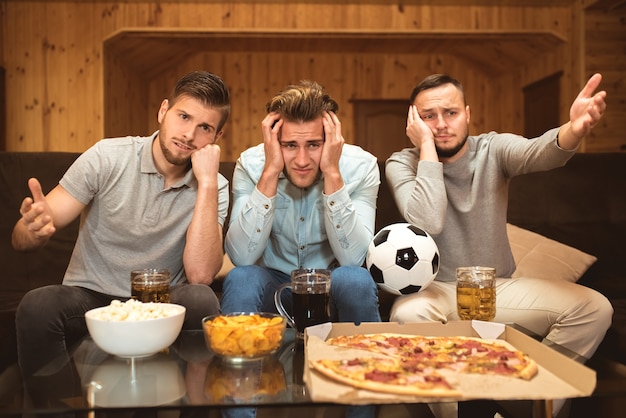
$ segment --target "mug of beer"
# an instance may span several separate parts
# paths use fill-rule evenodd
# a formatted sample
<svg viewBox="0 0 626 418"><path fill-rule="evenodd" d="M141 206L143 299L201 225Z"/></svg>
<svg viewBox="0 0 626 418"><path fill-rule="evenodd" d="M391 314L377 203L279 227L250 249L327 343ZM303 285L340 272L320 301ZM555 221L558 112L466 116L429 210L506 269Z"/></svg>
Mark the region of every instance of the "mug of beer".
<svg viewBox="0 0 626 418"><path fill-rule="evenodd" d="M166 269L153 269L132 270L130 276L131 284L131 298L143 302L157 302L170 303L170 272Z"/></svg>
<svg viewBox="0 0 626 418"><path fill-rule="evenodd" d="M457 310L459 318L463 320L474 320L490 321L495 318L496 308L495 268L490 267L472 266L470 267L458 267L456 270L456 282Z"/></svg>
<svg viewBox="0 0 626 418"><path fill-rule="evenodd" d="M280 285L277 289L274 296L275 305L280 315L284 317L292 328L296 329L296 337L302 339L304 336L304 331L306 327L323 323L330 321L330 296L331 274L330 270L322 269L303 268L291 271L291 282ZM289 314L283 305L281 297L282 291L287 288L291 288L292 292L292 298L293 316Z"/></svg>

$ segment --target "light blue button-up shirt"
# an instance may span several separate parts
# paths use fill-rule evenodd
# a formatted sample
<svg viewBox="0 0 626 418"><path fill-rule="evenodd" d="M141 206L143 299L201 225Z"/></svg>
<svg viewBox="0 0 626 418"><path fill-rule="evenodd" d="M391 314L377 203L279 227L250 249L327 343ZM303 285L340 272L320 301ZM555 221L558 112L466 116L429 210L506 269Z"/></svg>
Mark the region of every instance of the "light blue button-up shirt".
<svg viewBox="0 0 626 418"><path fill-rule="evenodd" d="M232 180L233 202L230 223L225 241L225 249L232 262L237 266L256 264L289 274L293 269L302 267L319 268L333 268L339 266L360 266L364 262L369 244L373 238L377 195L380 182L380 175L376 158L356 145L344 144L339 165L344 184L341 189L330 195L323 194L323 179L307 188L295 187L282 173L279 178L277 193L273 198L266 197L256 187L263 171L265 160L263 143L243 152L237 161Z"/></svg>

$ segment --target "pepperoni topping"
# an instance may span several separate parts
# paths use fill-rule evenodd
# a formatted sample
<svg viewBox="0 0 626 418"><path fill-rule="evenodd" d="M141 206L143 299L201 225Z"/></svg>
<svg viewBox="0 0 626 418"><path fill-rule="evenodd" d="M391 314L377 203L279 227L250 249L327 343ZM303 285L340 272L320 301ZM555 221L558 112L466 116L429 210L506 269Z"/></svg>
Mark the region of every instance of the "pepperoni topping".
<svg viewBox="0 0 626 418"><path fill-rule="evenodd" d="M473 340L469 340L457 345L457 347L467 349L474 352L486 352L490 350L478 341Z"/></svg>
<svg viewBox="0 0 626 418"><path fill-rule="evenodd" d="M401 347L410 346L411 344L410 340L408 338L394 337L390 337L388 340L389 344L395 347Z"/></svg>
<svg viewBox="0 0 626 418"><path fill-rule="evenodd" d="M387 382L392 381L396 379L400 373L398 372L381 371L376 369L364 374L365 379L378 382Z"/></svg>
<svg viewBox="0 0 626 418"><path fill-rule="evenodd" d="M511 368L505 363L499 363L494 366L493 371L494 372L498 374L511 374L515 372L515 370Z"/></svg>
<svg viewBox="0 0 626 418"><path fill-rule="evenodd" d="M508 360L515 357L515 353L511 351L492 351L487 353L487 357L492 358L496 358L503 361L507 361Z"/></svg>

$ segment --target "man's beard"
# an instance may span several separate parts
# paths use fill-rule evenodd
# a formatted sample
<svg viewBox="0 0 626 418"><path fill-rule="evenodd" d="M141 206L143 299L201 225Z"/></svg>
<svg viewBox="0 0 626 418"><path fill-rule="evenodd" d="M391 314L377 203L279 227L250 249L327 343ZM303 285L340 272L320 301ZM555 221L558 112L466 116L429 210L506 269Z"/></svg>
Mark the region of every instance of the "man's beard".
<svg viewBox="0 0 626 418"><path fill-rule="evenodd" d="M163 154L165 158L170 164L180 166L184 166L189 165L191 161L190 157L177 157L172 153L167 148L163 139L159 135L159 143Z"/></svg>
<svg viewBox="0 0 626 418"><path fill-rule="evenodd" d="M322 175L321 170L318 169L318 170L315 177L311 183L311 184L304 186L297 186L294 182L292 178L289 173L288 173L286 168L283 168L283 173L289 182L297 187L304 188L309 187L316 183L321 179Z"/></svg>
<svg viewBox="0 0 626 418"><path fill-rule="evenodd" d="M438 146L436 144L436 151L439 158L449 158L453 157L462 149L466 142L468 137L466 135L463 141L462 141L453 148L449 149L442 149Z"/></svg>

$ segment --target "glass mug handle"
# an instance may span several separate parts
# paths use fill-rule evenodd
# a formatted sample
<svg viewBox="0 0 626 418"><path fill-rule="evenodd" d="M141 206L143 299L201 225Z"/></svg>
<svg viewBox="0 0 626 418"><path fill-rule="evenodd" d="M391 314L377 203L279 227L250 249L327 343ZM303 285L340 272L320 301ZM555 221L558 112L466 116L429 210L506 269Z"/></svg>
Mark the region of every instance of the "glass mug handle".
<svg viewBox="0 0 626 418"><path fill-rule="evenodd" d="M281 316L285 318L290 326L294 329L296 329L294 318L287 312L282 304L281 297L282 291L287 288L292 288L292 283L284 283L279 286L275 292L274 296L274 300L276 308Z"/></svg>

